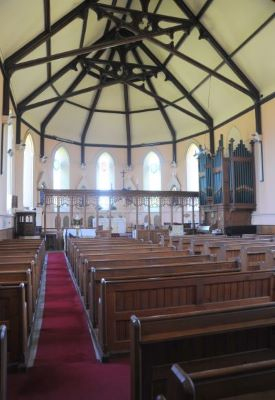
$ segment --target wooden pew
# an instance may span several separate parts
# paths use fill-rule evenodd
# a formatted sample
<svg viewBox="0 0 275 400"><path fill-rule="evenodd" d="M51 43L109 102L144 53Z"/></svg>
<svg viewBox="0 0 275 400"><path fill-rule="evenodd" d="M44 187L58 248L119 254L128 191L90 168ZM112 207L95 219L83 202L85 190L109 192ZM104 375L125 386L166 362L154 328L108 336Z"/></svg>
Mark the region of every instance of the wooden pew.
<svg viewBox="0 0 275 400"><path fill-rule="evenodd" d="M11 261L4 261L3 263L0 257L0 271L25 271L30 270L31 272L32 297L33 299L33 308L35 305L38 293L39 282L39 278L37 273L35 261L30 258L14 261L10 260Z"/></svg>
<svg viewBox="0 0 275 400"><path fill-rule="evenodd" d="M141 257L137 254L122 258L114 259L96 259L92 261L85 261L83 268L83 275L80 279L80 288L86 300L89 288L88 272L92 267L96 268L101 267L106 267L113 268L125 266L130 266L147 265L147 266L159 264L160 265L167 265L173 263L184 263L182 264L191 263L211 261L214 261L213 257L209 256L204 256L200 255L196 256L187 256L185 255L181 256L179 252L175 252L172 255L165 257L163 255L157 257L151 254L143 255Z"/></svg>
<svg viewBox="0 0 275 400"><path fill-rule="evenodd" d="M186 252L183 252L166 249L164 248L159 251L146 250L140 249L131 249L125 248L123 253L115 253L93 254L95 255L87 254L83 257L85 262L78 265L78 272L76 276L81 292L85 290L83 287L84 280L86 280L87 274L86 268L87 264L95 266L97 262L104 261L102 262L109 261L107 262L118 261L117 265L123 264L128 261L133 260L139 260L143 259L145 260L149 259L156 260L160 258L163 259L170 257L178 257L176 258L187 256Z"/></svg>
<svg viewBox="0 0 275 400"><path fill-rule="evenodd" d="M104 267L100 268L91 268L89 272L89 290L88 303L90 318L94 327L96 327L98 322L98 307L97 307L100 296L100 287L102 279L106 281L115 279L120 281L125 280L134 279L164 277L168 277L176 274L185 276L206 273L208 274L218 272L239 272L240 268L238 262L216 262L206 261L204 262L174 263L162 265L136 265L111 268Z"/></svg>
<svg viewBox="0 0 275 400"><path fill-rule="evenodd" d="M24 365L26 361L27 341L27 320L26 305L24 284L22 282L20 285L8 286L0 286L0 324L3 324L7 326L8 336L8 343L7 347L8 357L8 365Z"/></svg>
<svg viewBox="0 0 275 400"><path fill-rule="evenodd" d="M33 309L35 298L34 300L33 295L31 277L31 269L19 271L18 270L10 271L4 271L0 270L0 286L9 286L18 285L23 282L26 291L25 295L27 306L27 311L28 331L30 332L32 324L33 316Z"/></svg>
<svg viewBox="0 0 275 400"><path fill-rule="evenodd" d="M170 382L170 368L174 363L178 363L182 369L192 381L195 387L196 394L196 400L206 399L210 400L273 389L275 388L275 342L274 338L275 320L275 302L267 304L203 312L139 318L131 316L131 400L153 400L161 393L169 400L175 400L174 393L175 385ZM183 399L193 400L195 397L183 397Z"/></svg>
<svg viewBox="0 0 275 400"><path fill-rule="evenodd" d="M166 248L148 245L149 246L145 245L140 247L132 246L125 246L121 248L98 248L94 250L88 249L84 249L79 250L76 254L76 258L74 261L74 266L73 270L78 281L79 276L79 272L81 268L82 269L86 258L89 262L93 260L93 258L97 258L101 257L102 258L118 258L120 254L123 257L129 254L145 254L145 253L157 255L160 254L165 256L165 254L174 254L175 250L170 249ZM181 252L181 254L189 255L187 252Z"/></svg>
<svg viewBox="0 0 275 400"><path fill-rule="evenodd" d="M136 246L131 244L131 245L116 246L112 247L107 247L109 248L99 246L95 248L91 248L81 247L76 251L72 266L75 273L78 269L80 265L84 263L85 259L97 255L101 256L104 255L108 256L112 254L123 254L131 252L147 253L152 252L162 252L173 251L170 249L156 245L148 245ZM187 250L185 253L188 254Z"/></svg>
<svg viewBox="0 0 275 400"><path fill-rule="evenodd" d="M232 260L240 255L240 250L242 247L259 246L271 246L275 244L275 243L265 239L263 240L251 240L235 239L233 240L222 240L224 241L217 240L205 241L204 246L202 250L203 254L209 254L216 255L218 259L226 260Z"/></svg>
<svg viewBox="0 0 275 400"><path fill-rule="evenodd" d="M167 315L177 313L190 312L208 309L222 308L254 303L272 302L274 298L273 289L274 274L270 271L259 271L252 273L232 272L224 273L193 275L186 277L183 273L168 277L143 278L132 280L102 280L99 304L99 315L98 332L100 348L104 358L112 354L120 353L129 350L129 319L133 313L140 317L156 315Z"/></svg>
<svg viewBox="0 0 275 400"><path fill-rule="evenodd" d="M0 328L0 400L6 400L7 396L7 329L5 325L1 325Z"/></svg>
<svg viewBox="0 0 275 400"><path fill-rule="evenodd" d="M258 245L246 247L242 247L240 253L240 261L244 269L249 270L247 269L258 268L271 268L272 266L270 263L270 259L269 254L270 256L271 252L275 250L275 244L273 245L268 245L267 244L260 246Z"/></svg>
<svg viewBox="0 0 275 400"><path fill-rule="evenodd" d="M97 252L98 254L102 254L115 251L115 250L120 251L126 250L127 248L132 249L144 249L151 250L156 249L160 250L164 248L158 245L130 242L132 243L127 243L103 244L99 243L95 244L88 244L74 245L70 259L70 262L74 270L80 254L90 253L93 252Z"/></svg>
<svg viewBox="0 0 275 400"><path fill-rule="evenodd" d="M90 248L97 246L112 246L112 247L120 245L122 246L125 245L142 245L143 243L135 240L133 239L124 238L108 239L95 238L91 239L70 239L69 243L68 244L67 256L71 263L72 258L74 257L74 253L78 248L85 247L92 247Z"/></svg>

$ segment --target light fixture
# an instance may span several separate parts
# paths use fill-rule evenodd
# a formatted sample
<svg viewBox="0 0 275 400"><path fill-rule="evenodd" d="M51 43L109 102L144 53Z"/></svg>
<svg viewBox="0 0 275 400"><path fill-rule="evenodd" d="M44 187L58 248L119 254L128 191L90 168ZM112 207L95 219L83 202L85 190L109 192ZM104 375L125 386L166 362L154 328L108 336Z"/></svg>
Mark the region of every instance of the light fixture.
<svg viewBox="0 0 275 400"><path fill-rule="evenodd" d="M48 158L45 154L44 156L40 157L40 162L44 164L45 164Z"/></svg>

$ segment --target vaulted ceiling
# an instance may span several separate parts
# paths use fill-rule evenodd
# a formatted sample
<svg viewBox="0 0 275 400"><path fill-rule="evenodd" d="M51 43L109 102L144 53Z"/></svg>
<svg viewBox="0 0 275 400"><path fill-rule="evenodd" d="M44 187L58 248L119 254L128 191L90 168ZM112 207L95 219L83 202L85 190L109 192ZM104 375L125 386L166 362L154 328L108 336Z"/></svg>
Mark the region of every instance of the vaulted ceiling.
<svg viewBox="0 0 275 400"><path fill-rule="evenodd" d="M131 165L131 151L133 147L164 143L172 143L172 159L176 162L176 142L207 132L213 147L213 127L251 106L255 107L256 126L260 129L259 105L262 97L266 98L275 92L275 52L274 48L275 28L274 18L275 4L272 0L37 0L0 0L0 45L3 70L6 78L4 101L4 114L8 109L9 86L17 113L17 142L20 142L20 121L24 122L40 134L40 154L44 156L44 142L47 137L78 144L81 150L81 162L85 162L85 146L105 146L122 147L127 150L127 164Z"/></svg>

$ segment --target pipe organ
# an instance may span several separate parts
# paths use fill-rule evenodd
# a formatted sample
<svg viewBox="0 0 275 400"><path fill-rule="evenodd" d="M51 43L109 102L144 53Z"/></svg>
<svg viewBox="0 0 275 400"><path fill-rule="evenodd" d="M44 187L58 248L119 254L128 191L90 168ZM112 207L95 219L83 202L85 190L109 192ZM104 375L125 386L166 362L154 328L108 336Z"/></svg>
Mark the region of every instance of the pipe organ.
<svg viewBox="0 0 275 400"><path fill-rule="evenodd" d="M199 177L200 217L200 222L209 225L213 228L223 229L228 226L241 225L250 225L251 221L251 214L255 207L255 185L254 162L254 147L252 142L249 150L241 139L237 146L232 138L228 145L228 157L224 153L223 137L221 136L217 150L214 155L204 152L201 147L198 158L199 168Z"/></svg>

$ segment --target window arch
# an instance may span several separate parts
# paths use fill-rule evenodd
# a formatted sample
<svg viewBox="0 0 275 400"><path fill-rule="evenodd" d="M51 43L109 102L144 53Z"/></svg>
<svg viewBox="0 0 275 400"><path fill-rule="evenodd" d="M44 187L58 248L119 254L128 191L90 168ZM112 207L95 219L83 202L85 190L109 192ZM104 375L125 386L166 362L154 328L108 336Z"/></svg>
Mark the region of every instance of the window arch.
<svg viewBox="0 0 275 400"><path fill-rule="evenodd" d="M143 164L143 184L144 190L161 190L161 164L159 156L154 152L150 151L145 158ZM160 199L156 198L151 200L151 205L150 210L153 212L159 212L159 200Z"/></svg>
<svg viewBox="0 0 275 400"><path fill-rule="evenodd" d="M12 191L13 187L12 183L13 179L13 164L12 160L13 154L13 126L12 124L8 124L7 139L6 145L7 155L7 160L6 167L7 173L6 190L6 208L8 213L12 213Z"/></svg>
<svg viewBox="0 0 275 400"><path fill-rule="evenodd" d="M64 147L60 146L56 151L54 156L53 167L53 189L70 189L70 165L69 156L67 151Z"/></svg>
<svg viewBox="0 0 275 400"><path fill-rule="evenodd" d="M186 156L186 161L187 181L187 191L199 191L199 179L198 162L197 158L193 156L199 153L199 149L193 142L189 147Z"/></svg>
<svg viewBox="0 0 275 400"><path fill-rule="evenodd" d="M105 152L98 157L96 167L96 188L99 190L110 190L115 188L115 166L113 158L109 153ZM109 209L109 198L105 196L101 196L99 199L99 206L104 210Z"/></svg>
<svg viewBox="0 0 275 400"><path fill-rule="evenodd" d="M34 159L34 150L33 141L31 135L32 134L28 134L25 141L24 155L23 174L23 206L27 208L32 209L33 207L33 173L34 165L33 167Z"/></svg>
<svg viewBox="0 0 275 400"><path fill-rule="evenodd" d="M161 165L159 156L154 152L150 151L147 155L144 160L143 167L143 184L144 190L161 190Z"/></svg>

